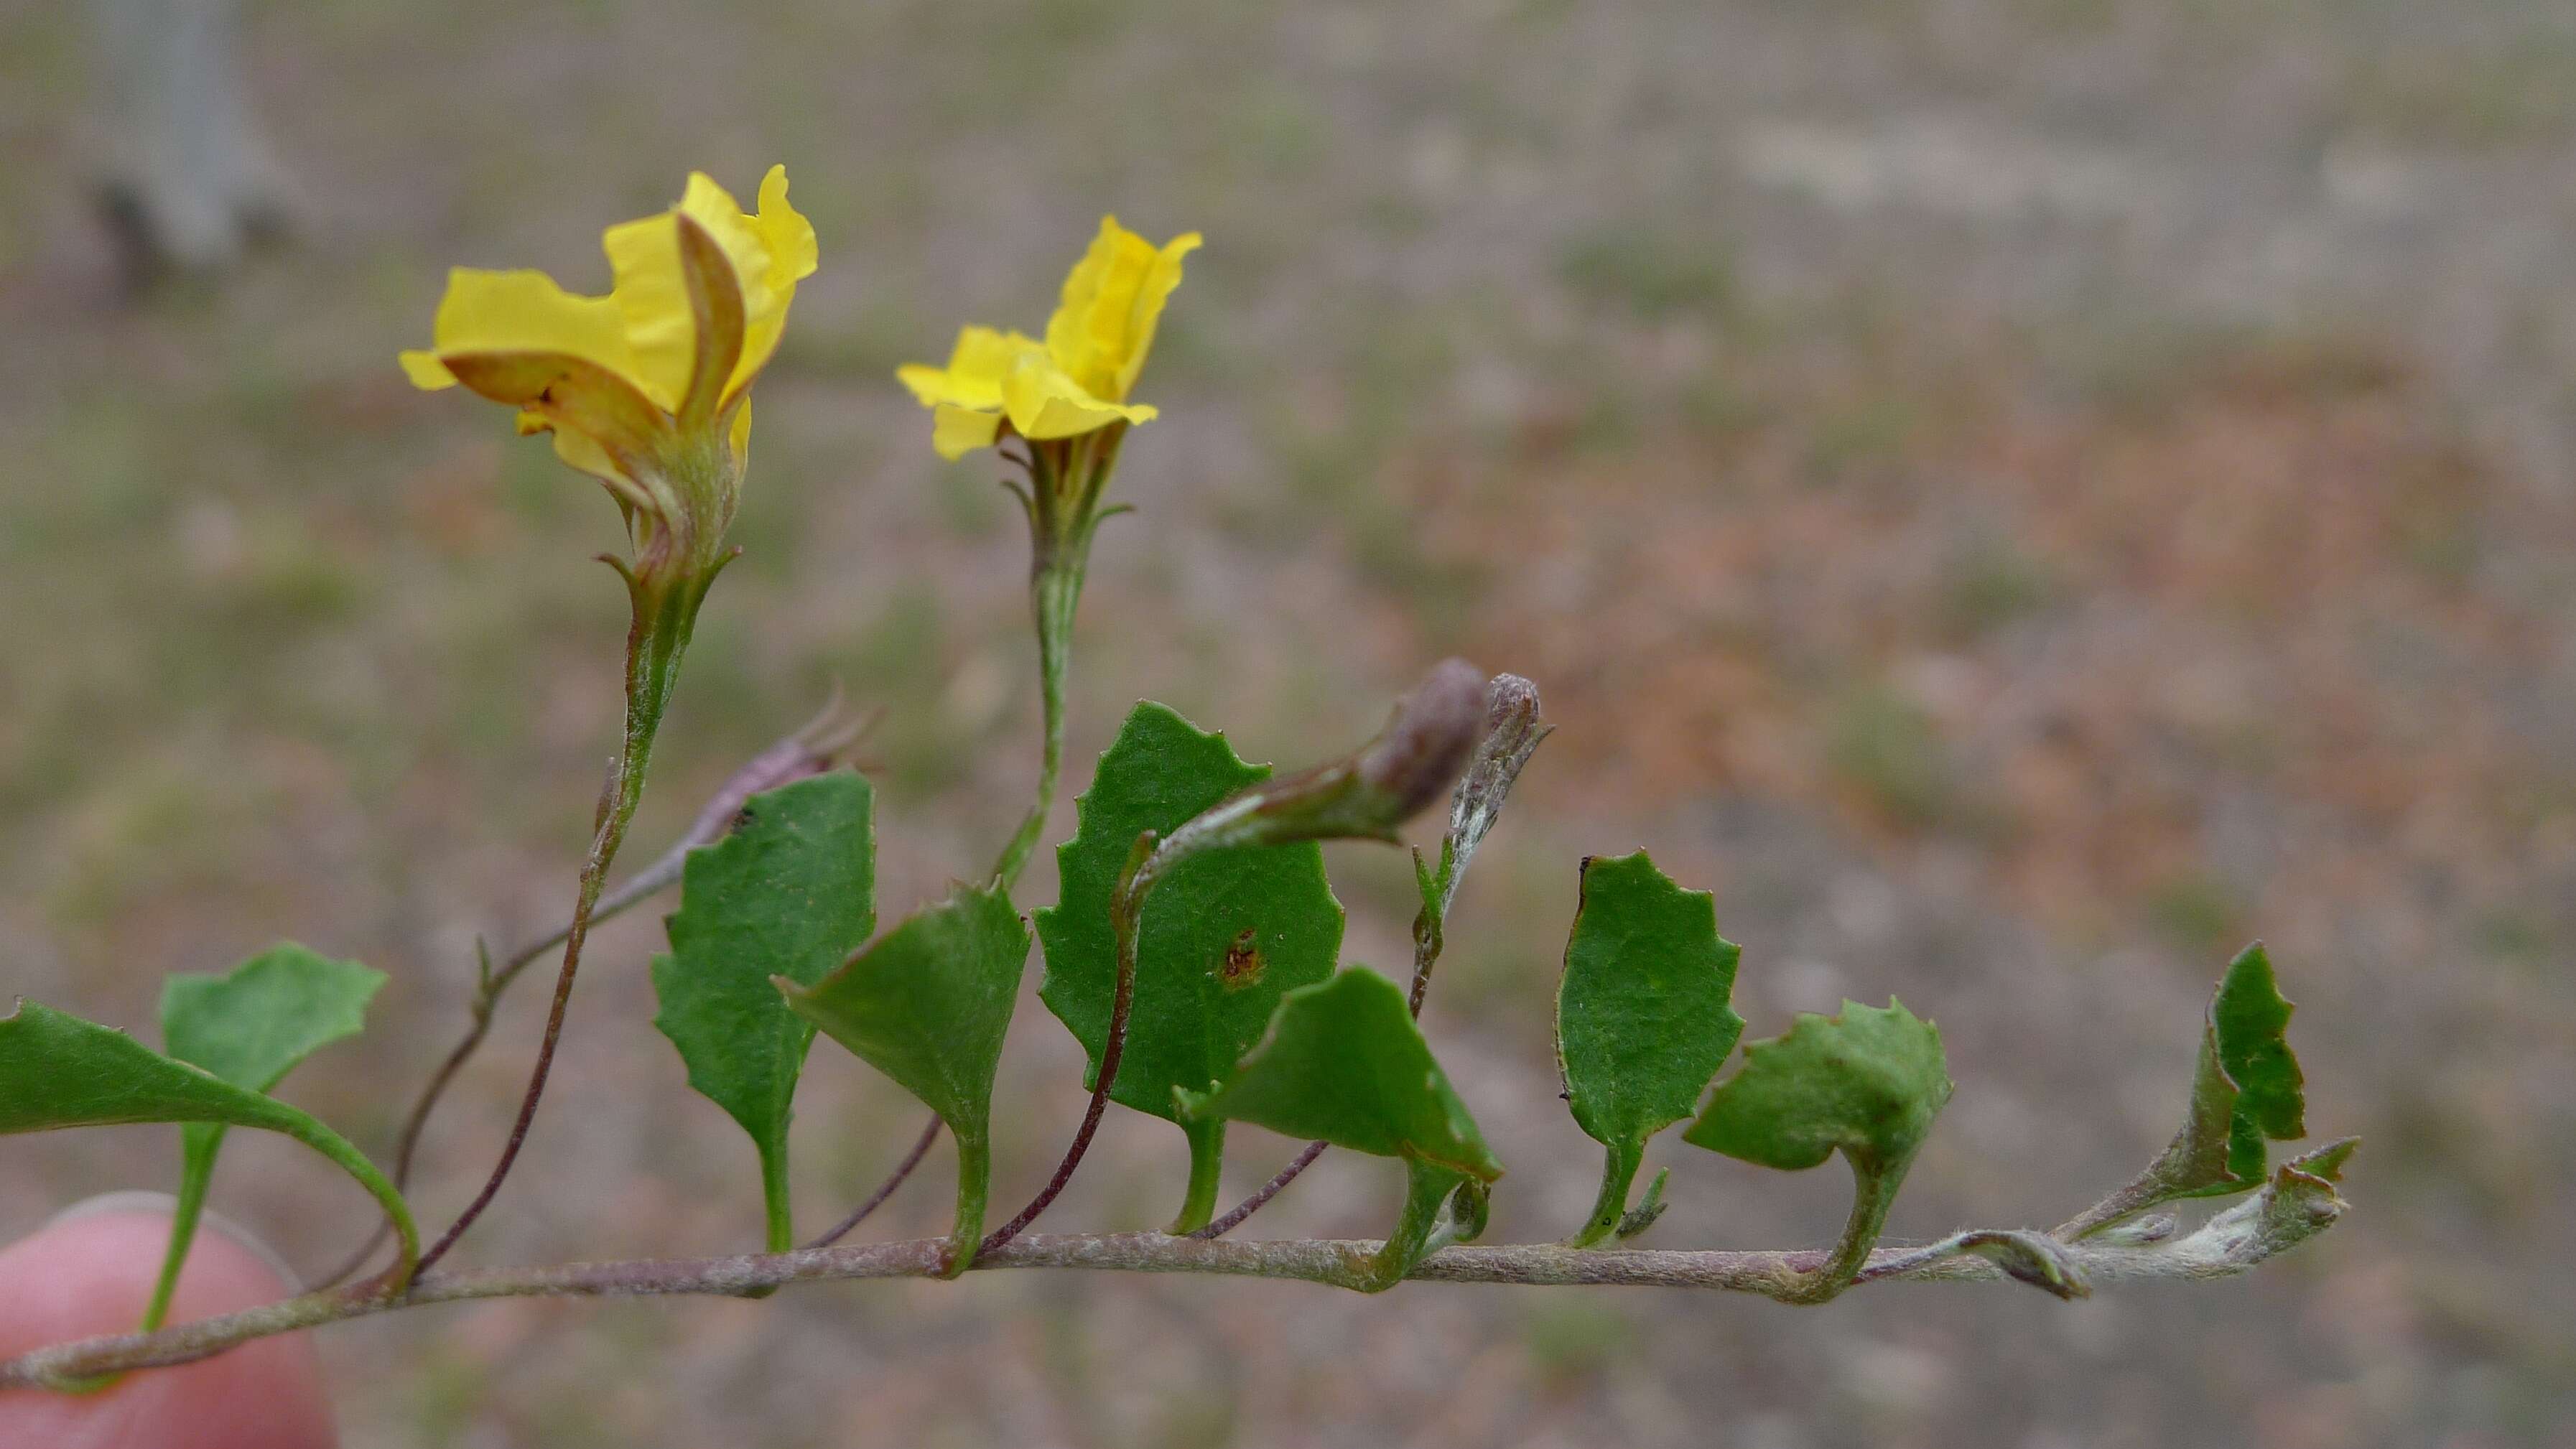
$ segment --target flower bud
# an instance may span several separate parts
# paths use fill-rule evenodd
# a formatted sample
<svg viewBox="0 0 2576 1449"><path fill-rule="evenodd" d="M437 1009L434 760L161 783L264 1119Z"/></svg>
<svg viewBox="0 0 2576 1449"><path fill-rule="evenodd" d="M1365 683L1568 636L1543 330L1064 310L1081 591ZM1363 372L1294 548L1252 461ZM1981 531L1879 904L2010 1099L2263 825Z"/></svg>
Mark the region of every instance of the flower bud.
<svg viewBox="0 0 2576 1449"><path fill-rule="evenodd" d="M1486 682L1467 662L1453 657L1436 666L1397 706L1381 733L1352 754L1296 774L1260 783L1201 814L1174 831L1157 853L1160 870L1200 850L1337 838L1395 839L1395 828L1430 804L1457 779L1467 763L1486 714Z"/></svg>
<svg viewBox="0 0 2576 1449"><path fill-rule="evenodd" d="M1476 746L1482 716L1486 713L1488 687L1481 673L1461 658L1443 659L1398 705L1386 729L1358 754L1357 772L1382 801L1389 828L1419 812L1458 780Z"/></svg>

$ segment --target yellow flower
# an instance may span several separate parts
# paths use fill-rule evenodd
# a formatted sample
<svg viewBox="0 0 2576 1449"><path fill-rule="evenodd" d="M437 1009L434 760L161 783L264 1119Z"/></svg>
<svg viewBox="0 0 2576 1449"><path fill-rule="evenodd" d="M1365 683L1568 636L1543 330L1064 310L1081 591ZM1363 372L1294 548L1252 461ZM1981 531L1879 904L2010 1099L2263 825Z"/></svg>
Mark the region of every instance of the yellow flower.
<svg viewBox="0 0 2576 1449"><path fill-rule="evenodd" d="M425 390L456 385L519 408L522 433L552 431L560 458L605 483L637 523L640 562L675 547L703 563L730 521L748 438L748 389L777 347L797 282L816 269L814 229L788 202L784 167L773 167L762 181L758 214L745 214L731 195L703 174L691 173L679 204L668 212L611 227L603 235L614 284L605 298L569 294L542 272L454 269L434 321L434 347L400 354L410 380Z"/></svg>
<svg viewBox="0 0 2576 1449"><path fill-rule="evenodd" d="M1158 410L1125 401L1147 356L1165 301L1182 278L1182 258L1202 244L1198 233L1184 234L1159 249L1107 216L1088 252L1069 275L1042 342L1020 333L969 326L962 331L945 369L917 364L899 368L898 377L934 415L934 446L949 460L996 441L1004 425L1030 440L1064 439L1116 424L1149 421Z"/></svg>

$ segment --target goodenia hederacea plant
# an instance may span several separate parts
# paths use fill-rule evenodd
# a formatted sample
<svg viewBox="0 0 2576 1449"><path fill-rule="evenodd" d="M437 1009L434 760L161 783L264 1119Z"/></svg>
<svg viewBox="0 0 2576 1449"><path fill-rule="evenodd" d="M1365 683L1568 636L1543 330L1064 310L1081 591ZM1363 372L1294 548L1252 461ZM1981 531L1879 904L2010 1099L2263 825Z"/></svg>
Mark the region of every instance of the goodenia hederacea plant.
<svg viewBox="0 0 2576 1449"><path fill-rule="evenodd" d="M769 1251L783 1251L795 1244L788 1195L788 1137L794 1092L815 1031L813 1023L790 1009L773 980L809 986L840 966L875 930L871 787L857 774L835 771L750 798L730 835L688 854L680 907L666 922L671 950L651 963L659 1010L654 1025L672 1042L687 1065L690 1085L733 1116L755 1143L761 1167Z"/></svg>
<svg viewBox="0 0 2576 1449"><path fill-rule="evenodd" d="M982 1227L990 1180L990 1108L992 1087L1030 946L1028 928L1002 890L960 886L947 900L920 911L836 971L809 985L781 977L775 984L788 1007L932 1108L949 1129L959 1156L957 1210L944 1273L953 1277L971 1265Z"/></svg>
<svg viewBox="0 0 2576 1449"><path fill-rule="evenodd" d="M651 753L705 594L732 554L725 542L747 468L752 384L776 351L797 284L817 266L814 229L788 202L784 168L770 169L752 215L707 176L692 173L679 203L666 212L609 228L602 239L615 282L607 297L573 296L539 272L454 269L436 318L432 348L402 353L401 363L416 386L435 390L456 384L517 409L521 432L552 432L558 457L601 482L616 500L629 530L632 558L606 558L624 581L630 598L625 724L583 868L545 1031L510 1138L482 1190L423 1257L435 1264L485 1210L517 1159L546 1083L594 910L644 789Z"/></svg>
<svg viewBox="0 0 2576 1449"><path fill-rule="evenodd" d="M1599 1204L1571 1243L1479 1244L1497 1161L1415 1024L1464 870L1546 727L1530 683L1445 660L1359 750L1277 777L1160 706L1140 706L1103 760L1059 860L1062 896L1037 922L1047 956L1043 998L1085 1046L1091 1089L1080 1125L1046 1185L1003 1226L979 1237L989 1196L996 1074L1031 937L1009 894L1044 827L1061 762L1069 636L1104 492L1125 434L1154 413L1130 397L1195 235L1158 247L1109 222L1070 277L1043 339L970 328L947 367L903 370L950 458L989 445L1025 472L1045 729L1036 801L992 869L873 940L875 867L869 788L801 741L736 778L689 836L712 845L680 857L686 890L654 974L662 1026L699 1090L737 1118L760 1155L770 1248L789 1245L787 1136L795 1086L818 1029L884 1073L937 1114L893 1177L835 1232L796 1251L460 1271L435 1267L503 1185L536 1113L593 920L669 882L657 868L604 896L688 642L741 496L751 388L772 355L815 241L773 170L753 215L699 176L672 210L607 232L613 291L579 298L535 272L455 273L429 348L402 360L421 387L463 386L504 403L615 496L630 529L625 735L598 807L550 1009L507 1146L469 1205L425 1253L397 1186L338 1134L265 1093L298 1058L354 1029L375 974L283 947L222 978L183 980L167 998L168 1054L31 1002L0 1018L0 1134L135 1121L185 1125L184 1219L195 1215L223 1126L248 1125L296 1136L374 1194L403 1244L392 1271L358 1288L324 1288L208 1320L0 1357L0 1389L80 1387L134 1369L188 1362L258 1338L403 1307L504 1295L762 1294L791 1282L1042 1268L1243 1274L1380 1290L1402 1281L1703 1286L1811 1303L1880 1279L2016 1279L2071 1298L2113 1280L2208 1280L2246 1271L2336 1222L2349 1140L2270 1165L2268 1143L2305 1132L2303 1080L2284 1036L2291 1011L2259 946L2231 964L2208 1014L2186 1125L2141 1178L2052 1233L1979 1227L1910 1248L1877 1248L1890 1206L1951 1089L1938 1032L1898 1004L1801 1018L1710 1088L1742 1027L1729 1001L1738 953L1718 935L1709 898L1666 879L1643 854L1588 862L1556 1007L1566 1102L1606 1153ZM1629 1205L1646 1143L1699 1106L1685 1140L1757 1164L1798 1171L1841 1153L1856 1181L1841 1239L1827 1252L1601 1250L1654 1220L1663 1177ZM1141 1231L1024 1234L1073 1177L1112 1099L1179 1125L1192 1149L1180 1237ZM1436 858L1417 853L1412 992L1364 967L1335 971L1343 924L1315 843L1340 838L1399 843L1398 827L1446 794L1451 815ZM1329 1144L1402 1161L1408 1180L1394 1229L1383 1242L1218 1240ZM960 1148L955 1225L943 1238L832 1246L922 1160L944 1126ZM1229 1120L1316 1140L1222 1220L1209 1218ZM406 1121L399 1162L445 1083L481 1038L501 988L539 946L483 971L471 1029ZM2179 1197L2249 1194L2192 1230L2142 1210Z"/></svg>
<svg viewBox="0 0 2576 1449"><path fill-rule="evenodd" d="M1174 1088L1204 1089L1227 1073L1263 1033L1284 992L1328 977L1337 962L1344 921L1315 843L1211 852L1186 862L1158 881L1137 933L1130 1021L1110 1100L1180 1125L1191 1148L1190 1185L1173 1231L1196 1228L1212 1214L1224 1141L1222 1120L1185 1120L1173 1104ZM1096 1082L1114 1010L1120 967L1112 907L1140 835L1168 836L1194 817L1272 776L1269 768L1241 762L1220 734L1205 733L1165 706L1145 702L1132 711L1078 803L1078 833L1058 849L1059 903L1035 914L1047 964L1039 997L1083 1044Z"/></svg>
<svg viewBox="0 0 2576 1449"><path fill-rule="evenodd" d="M1579 907L1567 946L1557 1002L1558 1056L1569 1108L1584 1131L1607 1149L1601 1193L1574 1245L1589 1246L1620 1230L1628 1214L1628 1195L1649 1137L1696 1112L1703 1093L1742 1033L1743 1021L1729 1005L1740 949L1718 936L1712 895L1680 888L1641 851L1625 857L1587 859L1582 865ZM1659 1209L1659 1194L1636 1225L1640 1231Z"/></svg>
<svg viewBox="0 0 2576 1449"><path fill-rule="evenodd" d="M343 1169L374 1197L396 1228L402 1256L381 1290L395 1293L410 1279L421 1256L418 1234L402 1196L362 1153L331 1129L300 1110L201 1068L151 1050L122 1032L20 998L11 1014L0 1017L0 1135L89 1126L147 1123L218 1124L275 1131L304 1143Z"/></svg>
<svg viewBox="0 0 2576 1449"><path fill-rule="evenodd" d="M2257 942L2233 960L2216 988L2203 1029L2185 1121L2171 1142L2137 1179L2055 1231L2058 1238L2073 1239L2096 1233L2161 1204L2177 1200L2252 1191L2264 1183L2268 1140L2293 1140L2305 1135L2303 1075L2285 1037L2293 1006L2280 993L2267 951Z"/></svg>
<svg viewBox="0 0 2576 1449"><path fill-rule="evenodd" d="M1242 1121L1404 1163L1408 1186L1397 1224L1378 1251L1349 1262L1343 1285L1374 1293L1394 1286L1428 1253L1448 1241L1471 1241L1482 1232L1486 1191L1503 1171L1412 1020L1404 990L1372 970L1356 966L1284 997L1270 1031L1230 1077L1210 1090L1175 1092L1184 1111L1193 1118Z"/></svg>
<svg viewBox="0 0 2576 1449"><path fill-rule="evenodd" d="M323 1046L361 1033L366 1008L387 977L356 962L332 960L292 942L271 947L225 975L175 974L166 980L160 1008L165 1050L170 1058L201 1069L233 1086L264 1094L273 1090L294 1067ZM228 1122L199 1120L182 1127L182 1170L165 1261L142 1320L145 1331L160 1326L189 1252Z"/></svg>
<svg viewBox="0 0 2576 1449"><path fill-rule="evenodd" d="M1884 1009L1847 1002L1838 1017L1801 1013L1787 1035L1747 1045L1744 1065L1718 1087L1684 1140L1759 1165L1790 1171L1812 1168L1839 1150L1855 1177L1855 1203L1841 1240L1823 1265L1791 1277L1774 1294L1788 1302L1822 1302L1848 1287L1865 1263L1913 1159L1952 1092L1938 1030L1893 1001Z"/></svg>

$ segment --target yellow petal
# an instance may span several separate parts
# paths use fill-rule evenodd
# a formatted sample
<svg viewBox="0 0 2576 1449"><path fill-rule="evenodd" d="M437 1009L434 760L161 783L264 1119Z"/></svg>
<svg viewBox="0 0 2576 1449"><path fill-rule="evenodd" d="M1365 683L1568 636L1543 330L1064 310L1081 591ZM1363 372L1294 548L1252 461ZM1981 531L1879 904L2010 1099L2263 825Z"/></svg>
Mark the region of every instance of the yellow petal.
<svg viewBox="0 0 2576 1449"><path fill-rule="evenodd" d="M1089 250L1070 273L1046 332L1047 349L1057 365L1094 397L1108 403L1124 402L1145 362L1167 298L1181 281L1183 257L1202 244L1198 233L1187 233L1159 249L1107 216Z"/></svg>
<svg viewBox="0 0 2576 1449"><path fill-rule="evenodd" d="M695 321L681 264L675 216L668 213L612 226L603 234L603 242L615 279L612 296L634 359L634 378L656 405L676 413L692 381L695 359Z"/></svg>
<svg viewBox="0 0 2576 1449"><path fill-rule="evenodd" d="M1022 334L974 326L963 329L945 369L914 363L898 369L897 376L925 407L949 404L970 408L989 409L1001 407L1003 382L1024 357L1043 356L1040 344Z"/></svg>
<svg viewBox="0 0 2576 1449"><path fill-rule="evenodd" d="M585 434L569 429L552 429L554 450L561 461L580 471L613 483L623 483L632 488L632 483L600 444ZM525 427L523 418L523 431L538 431Z"/></svg>
<svg viewBox="0 0 2576 1449"><path fill-rule="evenodd" d="M1158 415L1152 406L1129 406L1102 400L1090 393L1062 370L1045 361L1030 357L1017 366L1005 384L1005 405L1012 427L1033 441L1073 436L1121 422L1145 422Z"/></svg>
<svg viewBox="0 0 2576 1449"><path fill-rule="evenodd" d="M398 361L414 385L423 390L438 390L456 385L457 380L432 351L406 350L398 354Z"/></svg>
<svg viewBox="0 0 2576 1449"><path fill-rule="evenodd" d="M457 380L442 359L461 353L528 352L569 355L621 374L632 374L634 364L616 304L611 299L579 296L565 292L544 273L531 270L495 271L454 268L433 325L434 353L405 352L401 363L417 387L438 388Z"/></svg>
<svg viewBox="0 0 2576 1449"><path fill-rule="evenodd" d="M795 283L818 269L818 247L812 223L788 203L788 181L784 164L778 164L765 175L759 191L759 213L751 219L768 252L769 267L768 282L773 290L791 294Z"/></svg>
<svg viewBox="0 0 2576 1449"><path fill-rule="evenodd" d="M951 404L939 404L934 411L934 447L944 459L954 461L977 449L993 445L1003 418L998 410L978 410Z"/></svg>
<svg viewBox="0 0 2576 1449"><path fill-rule="evenodd" d="M722 394L727 401L745 388L773 356L781 338L797 281L816 270L818 253L814 229L787 201L788 185L784 165L774 165L763 179L759 194L760 214L753 216L742 213L729 195L702 176L694 176L681 208L709 229L740 268L746 321L744 346Z"/></svg>
<svg viewBox="0 0 2576 1449"><path fill-rule="evenodd" d="M603 240L616 277L615 290L649 395L675 411L690 382L695 352L694 316L680 265L674 216L684 214L704 228L729 261L743 304L746 340L727 377L719 400L728 401L748 385L776 351L797 281L815 270L817 250L812 226L788 202L784 166L774 166L762 181L760 215L745 215L732 195L703 173L691 173L675 211L610 228Z"/></svg>

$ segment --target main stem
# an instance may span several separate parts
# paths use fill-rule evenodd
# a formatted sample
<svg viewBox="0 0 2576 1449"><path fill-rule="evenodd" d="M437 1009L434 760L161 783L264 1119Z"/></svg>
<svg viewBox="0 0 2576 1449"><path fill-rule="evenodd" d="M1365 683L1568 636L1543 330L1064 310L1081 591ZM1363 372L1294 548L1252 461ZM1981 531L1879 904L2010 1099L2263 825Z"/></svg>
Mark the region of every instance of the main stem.
<svg viewBox="0 0 2576 1449"><path fill-rule="evenodd" d="M663 584L628 576L634 610L628 645L625 732L581 876L546 1025L520 1106L502 1154L476 1197L421 1258L422 1267L438 1263L488 1207L515 1164L534 1119L558 1047L587 934L607 876L642 797L653 744L664 717L708 579L685 578Z"/></svg>
<svg viewBox="0 0 2576 1449"><path fill-rule="evenodd" d="M690 1294L733 1295L805 1281L937 1276L950 1265L950 1239L916 1239L762 1255L481 1269L423 1276L398 1295L387 1296L364 1284L335 1288L151 1333L110 1336L45 1347L0 1362L0 1389L74 1387L103 1374L196 1361L251 1340L401 1308L498 1297L603 1297ZM1531 1285L1638 1285L1750 1291L1777 1298L1845 1259L1806 1251L1690 1251L1571 1248L1555 1244L1446 1246L1413 1263L1403 1276L1413 1280ZM2203 1281L2237 1275L2333 1226L2346 1206L2325 1181L2286 1173L2181 1239L2149 1246L2085 1240L2064 1246L2066 1265L2092 1285L2129 1281ZM974 1269L1045 1268L1253 1276L1358 1287L1361 1267L1384 1246L1370 1241L1211 1241L1144 1233L1032 1236L978 1252ZM1998 1263L1974 1254L1926 1259L1918 1250L1863 1250L1857 1255L1862 1281L2008 1280Z"/></svg>

